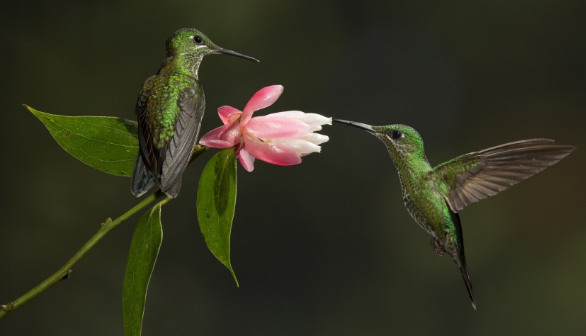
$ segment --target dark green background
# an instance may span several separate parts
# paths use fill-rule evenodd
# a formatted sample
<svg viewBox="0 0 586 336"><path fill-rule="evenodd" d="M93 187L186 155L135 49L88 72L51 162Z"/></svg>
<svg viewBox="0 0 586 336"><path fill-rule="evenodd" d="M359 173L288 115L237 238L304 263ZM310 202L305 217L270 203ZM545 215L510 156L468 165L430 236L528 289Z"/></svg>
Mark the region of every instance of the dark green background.
<svg viewBox="0 0 586 336"><path fill-rule="evenodd" d="M586 30L584 1L493 0L489 1L319 1L312 0L198 1L163 1L91 2L71 1L4 1L0 4L2 187L0 234L0 303L16 299L55 271L93 234L104 219L118 216L138 202L129 192L129 179L106 175L80 163L60 148L38 120L19 104L26 103L44 112L72 115L106 115L132 118L138 90L164 59L166 38L178 28L197 27L221 46L261 59L261 64L215 54L206 58L199 73L208 104L203 132L221 125L215 108L227 104L241 109L256 90L271 84L284 84L283 98L260 114L295 109L373 124L405 123L419 130L426 142L427 156L434 165L464 153L519 139L546 137L579 148L559 164L501 194L462 211L468 263L479 309L473 312L458 270L448 257L439 258L429 246L429 238L414 222L403 207L397 175L383 145L371 135L339 124L323 130L332 139L323 145L323 153L307 156L301 166L280 167L257 161L253 174L239 168L239 191L232 237L232 263L242 286L237 289L228 271L208 251L197 226L195 204L198 178L211 151L186 170L180 197L163 208L164 241L149 291L143 335L583 335L586 329L586 223L584 219L586 147ZM122 287L125 262L137 216L108 235L75 266L70 279L60 283L0 321L1 335L122 335Z"/></svg>

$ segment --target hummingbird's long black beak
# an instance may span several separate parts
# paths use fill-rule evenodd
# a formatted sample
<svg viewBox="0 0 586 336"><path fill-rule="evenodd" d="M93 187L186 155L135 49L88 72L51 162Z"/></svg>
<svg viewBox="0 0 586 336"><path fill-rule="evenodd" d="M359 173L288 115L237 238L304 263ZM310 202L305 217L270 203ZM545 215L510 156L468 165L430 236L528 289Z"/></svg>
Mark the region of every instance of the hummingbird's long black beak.
<svg viewBox="0 0 586 336"><path fill-rule="evenodd" d="M338 119L333 119L333 121L340 123L346 124L365 130L371 133L377 133L373 128L372 126L362 123L351 121L344 120Z"/></svg>
<svg viewBox="0 0 586 336"><path fill-rule="evenodd" d="M223 54L230 55L246 59L252 61L256 62L260 62L260 61L252 57L241 54L227 49L219 48L214 50L215 52Z"/></svg>

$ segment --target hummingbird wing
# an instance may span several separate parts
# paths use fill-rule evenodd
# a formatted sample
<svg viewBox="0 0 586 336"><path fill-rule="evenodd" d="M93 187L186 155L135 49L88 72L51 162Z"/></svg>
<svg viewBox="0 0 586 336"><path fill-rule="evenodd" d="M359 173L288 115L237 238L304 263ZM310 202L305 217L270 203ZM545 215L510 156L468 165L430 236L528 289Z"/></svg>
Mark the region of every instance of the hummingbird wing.
<svg viewBox="0 0 586 336"><path fill-rule="evenodd" d="M145 81L135 109L137 115L138 125L139 152L145 167L154 176L162 191L175 198L181 188L175 183L180 183L180 178L187 165L196 142L205 108L205 100L201 86L194 78L188 77L181 78L182 81L173 83L174 86L181 86L178 90L174 90L172 85L168 84L168 79L161 76L155 75ZM172 126L172 136L168 138L162 137L161 133L168 134ZM162 90L152 89L163 85L167 88ZM152 96L158 96L155 100Z"/></svg>
<svg viewBox="0 0 586 336"><path fill-rule="evenodd" d="M142 158L142 162L150 172L155 173L157 160L153 145L153 135L149 127L147 119L147 110L151 89L149 84L154 80L156 76L152 76L146 80L142 88L135 108L135 112L137 116L138 126L139 153Z"/></svg>
<svg viewBox="0 0 586 336"><path fill-rule="evenodd" d="M554 164L571 153L575 148L574 146L554 145L554 141L549 139L528 139L509 143L479 151L466 154L439 165L430 172L430 178L434 182L436 190L444 196L453 212L458 212L470 204L498 193L537 173Z"/></svg>
<svg viewBox="0 0 586 336"><path fill-rule="evenodd" d="M179 187L174 185L181 180L181 176L186 168L193 151L197 139L205 109L205 99L202 88L197 81L191 80L189 86L179 92L177 103L180 109L179 115L175 124L174 134L169 143L164 146L162 150L162 154L164 158L160 171L161 175L161 190L166 191L174 186L173 190L179 191ZM171 191L170 194L177 194Z"/></svg>

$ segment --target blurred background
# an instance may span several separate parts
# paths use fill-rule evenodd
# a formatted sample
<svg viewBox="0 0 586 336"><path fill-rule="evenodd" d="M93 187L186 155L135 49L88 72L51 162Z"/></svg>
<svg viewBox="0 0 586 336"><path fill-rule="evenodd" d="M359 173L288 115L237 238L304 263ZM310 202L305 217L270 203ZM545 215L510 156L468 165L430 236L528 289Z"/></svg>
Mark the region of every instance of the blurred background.
<svg viewBox="0 0 586 336"><path fill-rule="evenodd" d="M206 248L196 220L195 204L199 174L215 149L193 163L185 173L181 195L163 209L164 239L148 296L142 335L583 335L586 329L586 223L584 219L586 147L586 30L584 1L390 1L242 0L168 1L4 1L0 5L2 133L3 153L0 235L0 301L3 305L25 293L63 265L108 217L116 218L138 202L129 192L129 179L107 175L78 162L58 146L42 124L20 104L24 103L45 112L68 115L106 115L134 119L134 104L143 81L157 71L165 56L165 41L177 28L197 27L219 45L260 59L257 64L232 57L208 56L199 70L208 105L201 133L221 125L215 109L227 104L241 109L256 90L270 84L284 84L285 92L276 104L257 115L295 109L378 125L401 123L415 127L423 136L432 166L465 153L516 140L543 137L579 148L562 162L503 193L466 208L461 214L469 267L479 310L474 313L457 267L448 257L438 257L428 243L430 237L414 223L403 206L397 174L383 144L367 133L342 125L323 128L330 137L321 154L310 155L298 166L280 167L257 161L253 174L238 167L238 200L232 234L232 263L242 286L237 289L229 273ZM137 215L109 234L76 265L71 276L0 321L1 335L123 335L121 295L125 263Z"/></svg>

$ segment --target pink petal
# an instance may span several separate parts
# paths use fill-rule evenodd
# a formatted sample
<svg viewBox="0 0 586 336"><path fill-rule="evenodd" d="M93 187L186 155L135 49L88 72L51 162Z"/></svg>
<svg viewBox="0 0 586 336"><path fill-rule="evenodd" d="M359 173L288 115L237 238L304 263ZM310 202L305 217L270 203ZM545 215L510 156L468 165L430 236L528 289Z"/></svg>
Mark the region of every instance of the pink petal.
<svg viewBox="0 0 586 336"><path fill-rule="evenodd" d="M241 118L242 125L245 125L251 117L253 112L271 105L277 100L283 91L283 86L279 85L272 85L264 88L255 93L244 108Z"/></svg>
<svg viewBox="0 0 586 336"><path fill-rule="evenodd" d="M307 136L310 132L310 126L298 120L284 117L278 117L265 116L261 117L257 117L251 118L249 122L243 127L243 132L258 138L297 138Z"/></svg>
<svg viewBox="0 0 586 336"><path fill-rule="evenodd" d="M240 126L238 120L215 129L209 132L202 136L199 142L201 144L209 147L220 148L227 148L232 147L239 143L240 143Z"/></svg>
<svg viewBox="0 0 586 336"><path fill-rule="evenodd" d="M239 118L242 113L241 111L234 108L230 106L223 106L219 108L218 109L218 113L220 118L224 124L227 124Z"/></svg>
<svg viewBox="0 0 586 336"><path fill-rule="evenodd" d="M301 158L294 149L284 145L280 145L269 142L263 142L248 135L245 136L245 146L249 153L256 158L273 164L287 166L301 163Z"/></svg>
<svg viewBox="0 0 586 336"><path fill-rule="evenodd" d="M242 148L239 152L238 156L239 160L242 165L248 172L252 172L254 169L254 164L255 158L250 154L246 148Z"/></svg>

